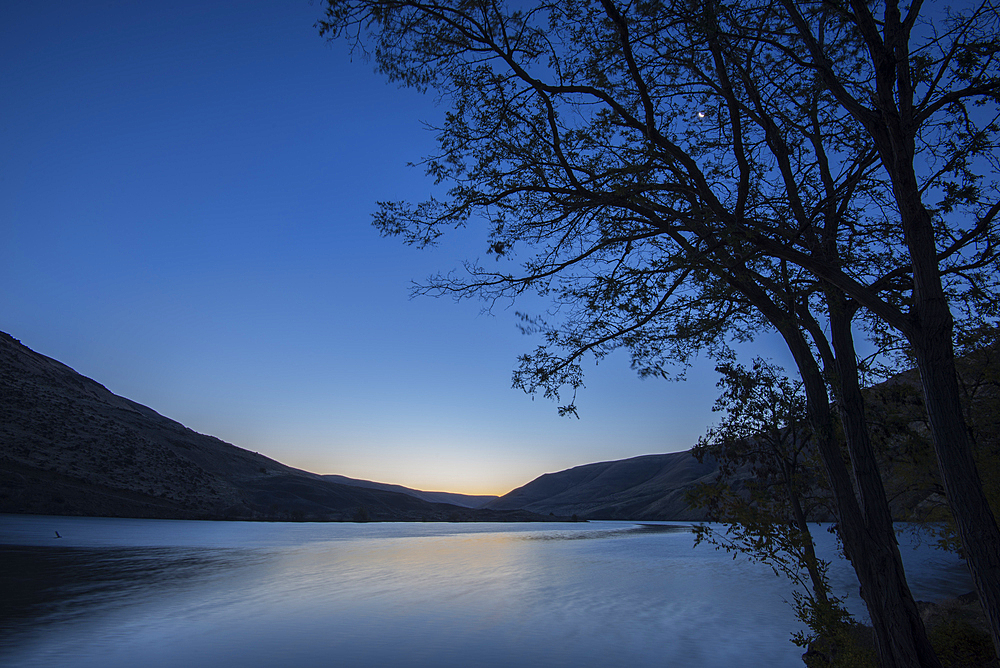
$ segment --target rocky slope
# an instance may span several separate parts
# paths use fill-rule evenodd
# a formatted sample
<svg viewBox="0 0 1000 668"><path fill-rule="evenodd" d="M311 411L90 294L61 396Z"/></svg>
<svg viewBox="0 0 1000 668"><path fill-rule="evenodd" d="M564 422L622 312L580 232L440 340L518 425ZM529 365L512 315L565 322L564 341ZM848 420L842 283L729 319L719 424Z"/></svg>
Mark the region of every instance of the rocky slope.
<svg viewBox="0 0 1000 668"><path fill-rule="evenodd" d="M61 363L30 350L8 335L0 332L0 512L201 519L428 520L524 520L539 519L521 511L478 510L421 499L400 487L389 490L339 482L297 469L189 429L141 405L116 395Z"/></svg>

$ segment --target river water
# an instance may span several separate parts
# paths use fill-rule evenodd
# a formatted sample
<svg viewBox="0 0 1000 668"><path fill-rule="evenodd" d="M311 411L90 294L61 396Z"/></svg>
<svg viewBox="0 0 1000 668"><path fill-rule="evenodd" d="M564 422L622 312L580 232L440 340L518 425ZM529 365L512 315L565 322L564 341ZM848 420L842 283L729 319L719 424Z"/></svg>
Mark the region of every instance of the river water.
<svg viewBox="0 0 1000 668"><path fill-rule="evenodd" d="M800 627L790 606L791 586L768 568L702 545L696 548L686 524L616 522L517 524L386 523L350 524L212 522L0 515L0 665L10 667L160 667L397 666L405 668L514 667L531 668L801 666L801 650L788 639ZM918 599L935 600L972 590L971 581L959 559L924 545L911 550L905 533L900 538L910 586ZM832 536L817 530L821 554L834 560L831 580L857 616L865 614L849 564L838 558Z"/></svg>

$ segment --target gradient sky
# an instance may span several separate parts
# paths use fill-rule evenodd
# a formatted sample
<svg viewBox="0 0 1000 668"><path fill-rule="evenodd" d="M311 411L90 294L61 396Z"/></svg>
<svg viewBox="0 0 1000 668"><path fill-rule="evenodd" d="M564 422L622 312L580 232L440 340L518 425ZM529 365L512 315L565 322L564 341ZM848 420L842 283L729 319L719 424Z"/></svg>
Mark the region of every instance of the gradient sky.
<svg viewBox="0 0 1000 668"><path fill-rule="evenodd" d="M322 10L319 0L131 2L5 2L0 16L0 329L123 395L197 430L306 470L462 493L504 493L544 473L596 461L688 449L713 421L716 376L711 361L699 360L686 382L640 381L621 354L590 370L578 400L581 420L558 417L555 404L509 388L516 357L538 343L517 331L513 307L484 316L480 304L429 298L409 299L409 282L486 254L484 235L474 227L448 237L438 249L419 251L378 235L369 222L377 200L422 200L433 188L421 169L406 166L433 151L435 139L423 124L437 122L446 110L431 98L386 84L370 63L322 40L313 25ZM767 352L782 361L780 347Z"/></svg>

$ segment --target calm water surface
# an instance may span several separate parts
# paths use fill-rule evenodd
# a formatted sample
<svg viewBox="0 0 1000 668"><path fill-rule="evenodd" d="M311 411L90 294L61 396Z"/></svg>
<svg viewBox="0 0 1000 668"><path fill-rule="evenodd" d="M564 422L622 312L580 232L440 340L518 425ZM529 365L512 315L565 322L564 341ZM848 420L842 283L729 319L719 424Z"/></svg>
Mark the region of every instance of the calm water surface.
<svg viewBox="0 0 1000 668"><path fill-rule="evenodd" d="M207 522L0 515L0 665L11 667L195 667L228 664L249 667L295 666L508 667L706 666L801 666L800 650L787 640L799 626L789 605L791 588L768 569L703 546L695 547L686 525L666 523L653 527L625 522L573 524L336 524ZM971 590L971 580L958 559L925 546L915 550L902 547L915 597L931 601ZM839 559L831 570L832 579L857 615L864 613L850 566ZM825 556L836 558L832 536L818 531Z"/></svg>

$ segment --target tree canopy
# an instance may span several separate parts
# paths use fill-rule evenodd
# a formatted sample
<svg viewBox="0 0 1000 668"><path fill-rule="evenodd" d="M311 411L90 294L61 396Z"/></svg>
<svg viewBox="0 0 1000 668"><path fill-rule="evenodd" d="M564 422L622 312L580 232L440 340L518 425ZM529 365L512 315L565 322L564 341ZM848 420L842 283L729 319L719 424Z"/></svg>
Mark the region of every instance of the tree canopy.
<svg viewBox="0 0 1000 668"><path fill-rule="evenodd" d="M807 649L819 640L843 654L861 650L852 641L852 622L840 599L832 594L827 574L829 563L817 557L809 521L828 516L830 499L820 472L821 468L807 418L806 401L801 384L784 376L781 369L766 360L755 358L750 370L731 360L719 364L721 393L712 410L724 414L718 425L710 428L691 451L699 461L712 457L719 465L715 482L700 484L688 493L689 502L708 511L709 519L722 525L702 524L696 528L696 544L705 541L727 551L767 565L801 588L793 592L796 612L812 633L794 633L794 641Z"/></svg>
<svg viewBox="0 0 1000 668"><path fill-rule="evenodd" d="M847 2L733 2L566 0L509 5L489 0L329 0L322 33L352 40L392 80L439 94L450 107L437 131L440 151L424 161L429 175L449 187L447 198L415 203L383 202L374 222L382 232L418 246L431 244L451 226L486 225L485 260L428 280L420 292L495 300L535 292L552 300L551 314L524 316L525 328L542 334L544 344L520 360L514 384L552 396L582 383L581 356L626 347L640 374L665 375L699 348L721 353L730 340L749 339L769 326L782 333L798 363L817 430L827 418L826 380L837 396L852 458L853 485L831 447L824 456L840 508L862 542L865 522L892 529L859 398L853 324L859 321L880 345L902 340L920 367L939 464L974 575L1000 649L1000 576L1000 533L985 501L958 402L953 350L954 324L997 315L997 42L998 10L988 1L957 11L914 4ZM919 645L904 650L886 634L879 651L889 665L926 665ZM902 572L892 537L884 535L872 560ZM875 608L906 607L912 623L915 609L907 591L902 602L884 599Z"/></svg>

